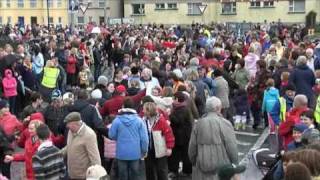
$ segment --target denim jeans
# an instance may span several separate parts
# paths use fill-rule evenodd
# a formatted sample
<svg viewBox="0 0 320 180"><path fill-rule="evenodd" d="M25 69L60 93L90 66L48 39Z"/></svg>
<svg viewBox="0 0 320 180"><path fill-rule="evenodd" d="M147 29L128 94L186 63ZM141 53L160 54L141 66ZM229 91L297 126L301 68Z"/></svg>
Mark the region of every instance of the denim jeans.
<svg viewBox="0 0 320 180"><path fill-rule="evenodd" d="M118 166L118 172L119 180L139 180L140 173L144 173L142 172L140 172L140 160L117 160Z"/></svg>

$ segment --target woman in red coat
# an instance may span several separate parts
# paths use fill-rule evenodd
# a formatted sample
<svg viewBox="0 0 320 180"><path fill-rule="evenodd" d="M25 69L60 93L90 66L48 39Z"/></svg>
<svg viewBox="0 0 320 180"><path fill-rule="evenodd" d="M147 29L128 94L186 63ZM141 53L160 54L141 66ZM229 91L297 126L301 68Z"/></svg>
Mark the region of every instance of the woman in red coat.
<svg viewBox="0 0 320 180"><path fill-rule="evenodd" d="M144 118L146 122L149 136L149 148L147 157L145 161L146 171L146 179L149 180L157 179L160 180L168 180L168 167L167 156L171 156L173 147L174 147L175 139L171 128L168 122L158 111L155 103L151 102L148 102L144 104L143 110L144 114ZM159 138L163 138L165 142L165 147L161 146L161 147L157 146L155 142L159 142ZM163 150L161 154L155 152L161 152L158 150L163 148L160 148L163 147L164 151Z"/></svg>
<svg viewBox="0 0 320 180"><path fill-rule="evenodd" d="M76 58L77 50L76 48L72 48L70 52L70 55L68 56L67 63L67 69L66 67L67 75L67 84L73 86L77 85L76 84L77 77L76 72L76 66L77 60Z"/></svg>

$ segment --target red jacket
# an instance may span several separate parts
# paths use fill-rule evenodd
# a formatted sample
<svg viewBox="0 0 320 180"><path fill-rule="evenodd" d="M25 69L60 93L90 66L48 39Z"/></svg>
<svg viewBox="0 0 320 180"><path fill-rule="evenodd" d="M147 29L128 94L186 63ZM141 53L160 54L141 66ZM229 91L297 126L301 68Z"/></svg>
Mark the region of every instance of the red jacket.
<svg viewBox="0 0 320 180"><path fill-rule="evenodd" d="M167 119L164 118L164 116L160 115L159 119L154 126L153 125L152 131L161 131L166 141L166 145L168 149L173 149L173 148L175 144L175 139L171 128L167 120Z"/></svg>
<svg viewBox="0 0 320 180"><path fill-rule="evenodd" d="M3 114L3 115L0 119L0 127L3 129L7 136L11 136L14 135L15 132L22 132L23 128L23 124L16 118L17 117L13 115L9 112L7 112Z"/></svg>
<svg viewBox="0 0 320 180"><path fill-rule="evenodd" d="M302 108L293 108L286 116L286 121L282 122L279 127L279 135L282 137L283 141L283 148L286 149L288 144L293 141L292 132L293 126L298 123L300 123L300 115L304 112L308 110L307 106Z"/></svg>
<svg viewBox="0 0 320 180"><path fill-rule="evenodd" d="M25 161L26 174L27 180L34 180L34 175L32 165L32 157L36 152L40 144L40 141L34 136L30 136L26 139L24 147L24 152L15 154L13 156L13 161Z"/></svg>
<svg viewBox="0 0 320 180"><path fill-rule="evenodd" d="M104 104L102 108L100 108L100 114L103 116L113 115L117 115L118 114L118 110L122 108L124 99L127 97L118 95L117 95L108 100L104 103ZM134 102L136 103L140 102L143 97L145 96L146 92L145 88L144 90L140 91L137 95L133 96L127 96L130 97L131 97Z"/></svg>
<svg viewBox="0 0 320 180"><path fill-rule="evenodd" d="M68 57L68 58L66 70L68 74L75 74L76 72L76 66L77 60L75 56L71 55L69 56Z"/></svg>

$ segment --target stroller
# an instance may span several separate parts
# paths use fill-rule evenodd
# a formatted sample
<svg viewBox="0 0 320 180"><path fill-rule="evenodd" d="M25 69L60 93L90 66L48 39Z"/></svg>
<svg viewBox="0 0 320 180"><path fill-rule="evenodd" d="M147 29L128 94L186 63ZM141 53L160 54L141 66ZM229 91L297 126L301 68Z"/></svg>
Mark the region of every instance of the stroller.
<svg viewBox="0 0 320 180"><path fill-rule="evenodd" d="M261 170L261 172L263 175L264 176L262 180L273 180L273 174L277 167L278 163L281 158L280 153L275 152L271 150L268 148L262 148L254 151L252 155L256 166Z"/></svg>

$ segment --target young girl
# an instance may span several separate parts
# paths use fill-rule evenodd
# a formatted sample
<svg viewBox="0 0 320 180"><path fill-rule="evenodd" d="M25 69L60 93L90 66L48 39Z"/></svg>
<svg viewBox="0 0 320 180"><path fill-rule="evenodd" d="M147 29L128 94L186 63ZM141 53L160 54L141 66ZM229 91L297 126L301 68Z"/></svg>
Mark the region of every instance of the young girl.
<svg viewBox="0 0 320 180"><path fill-rule="evenodd" d="M4 96L4 97L8 99L10 107L10 112L14 114L15 114L15 105L17 93L17 81L13 75L12 71L10 69L6 69L5 72L4 77L2 81Z"/></svg>
<svg viewBox="0 0 320 180"><path fill-rule="evenodd" d="M234 118L235 120L235 130L239 130L240 128L243 130L247 129L246 128L246 125L247 115L249 111L249 106L247 92L243 89L239 89L236 94L234 101L234 105L236 110L236 114Z"/></svg>
<svg viewBox="0 0 320 180"><path fill-rule="evenodd" d="M290 72L285 72L287 71L283 72L282 71L281 75L280 79L281 77L281 80L280 91L282 95L284 92L285 87L287 87L289 83L289 80Z"/></svg>
<svg viewBox="0 0 320 180"><path fill-rule="evenodd" d="M79 86L83 88L87 88L88 87L90 83L89 79L90 73L90 68L89 70L88 66L84 66L81 69L80 73L79 71Z"/></svg>
<svg viewBox="0 0 320 180"><path fill-rule="evenodd" d="M262 111L263 113L267 113L265 117L266 118L268 118L268 120L270 128L270 133L274 133L275 131L275 124L272 120L272 119L269 114L272 111L273 107L278 100L280 95L279 96L279 91L274 86L274 80L271 78L269 78L266 83L267 88L265 89L264 94L262 106Z"/></svg>

